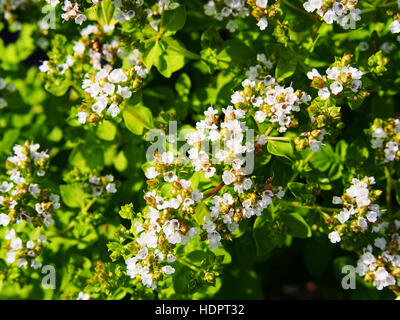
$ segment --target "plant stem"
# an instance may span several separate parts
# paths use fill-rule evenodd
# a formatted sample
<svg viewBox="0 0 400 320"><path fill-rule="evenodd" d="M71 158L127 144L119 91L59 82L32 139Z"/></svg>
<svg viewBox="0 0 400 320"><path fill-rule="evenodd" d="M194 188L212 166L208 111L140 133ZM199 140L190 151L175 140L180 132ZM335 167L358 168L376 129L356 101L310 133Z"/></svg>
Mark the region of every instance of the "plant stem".
<svg viewBox="0 0 400 320"><path fill-rule="evenodd" d="M82 212L83 214L87 214L88 212L88 211L92 205L96 200L98 198L94 197L87 203L87 204L82 206Z"/></svg>
<svg viewBox="0 0 400 320"><path fill-rule="evenodd" d="M210 197L218 192L225 184L223 181L222 183L215 188L207 194L204 198L205 199Z"/></svg>
<svg viewBox="0 0 400 320"><path fill-rule="evenodd" d="M290 141L293 139L290 137L266 137L267 140L271 140L286 141Z"/></svg>
<svg viewBox="0 0 400 320"><path fill-rule="evenodd" d="M177 262L178 262L193 270L197 272L200 272L200 269L196 266L192 264L191 264L185 260L181 258L177 258Z"/></svg>
<svg viewBox="0 0 400 320"><path fill-rule="evenodd" d="M294 201L283 200L279 200L280 203L283 203L290 206L295 207L307 209L320 211L321 212L325 215L329 217L324 211L327 212L332 212L334 213L341 209L327 207L317 206L306 206L302 205L298 202Z"/></svg>
<svg viewBox="0 0 400 320"><path fill-rule="evenodd" d="M298 171L296 171L292 176L288 182L284 190L285 191L287 191L288 185L288 184L292 182L296 179L300 172ZM311 151L303 161L303 164L305 164L311 159L315 152L313 151Z"/></svg>

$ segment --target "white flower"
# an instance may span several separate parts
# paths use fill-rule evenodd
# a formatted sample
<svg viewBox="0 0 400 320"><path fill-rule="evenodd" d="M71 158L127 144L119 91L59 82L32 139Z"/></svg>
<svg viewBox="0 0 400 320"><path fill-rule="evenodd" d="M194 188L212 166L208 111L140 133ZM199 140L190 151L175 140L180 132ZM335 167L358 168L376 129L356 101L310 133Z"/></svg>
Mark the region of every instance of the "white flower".
<svg viewBox="0 0 400 320"><path fill-rule="evenodd" d="M148 168L147 169L145 175L147 179L152 179L158 176L160 173L156 171L155 167L150 167Z"/></svg>
<svg viewBox="0 0 400 320"><path fill-rule="evenodd" d="M316 77L321 77L321 76L317 69L313 68L315 69L311 69L313 70L307 73L307 77L311 80L313 80L315 76Z"/></svg>
<svg viewBox="0 0 400 320"><path fill-rule="evenodd" d="M306 1L303 5L306 11L311 12L312 12L321 8L323 4L323 0L308 0L310 1Z"/></svg>
<svg viewBox="0 0 400 320"><path fill-rule="evenodd" d="M264 30L266 29L268 25L268 21L266 17L264 16L258 21L257 26L261 29L259 30Z"/></svg>
<svg viewBox="0 0 400 320"><path fill-rule="evenodd" d="M192 182L184 179L182 179L179 181L181 185L184 189L188 189L190 187L191 183Z"/></svg>
<svg viewBox="0 0 400 320"><path fill-rule="evenodd" d="M174 172L170 171L166 173L165 172L164 179L167 182L173 183L171 182L177 181L178 178L177 177Z"/></svg>
<svg viewBox="0 0 400 320"><path fill-rule="evenodd" d="M145 247L140 250L139 251L136 255L136 258L141 260L145 259L148 255L148 249Z"/></svg>
<svg viewBox="0 0 400 320"><path fill-rule="evenodd" d="M209 232L207 236L210 241L209 242L209 247L215 250L217 250L219 246L221 238L220 234L218 232L214 231L210 233Z"/></svg>
<svg viewBox="0 0 400 320"><path fill-rule="evenodd" d="M393 33L400 33L400 21L398 20L394 20L396 21L393 21L389 27L389 30Z"/></svg>
<svg viewBox="0 0 400 320"><path fill-rule="evenodd" d="M330 85L330 88L332 92L334 95L338 95L339 93L343 91L343 87L341 83L337 81L336 81Z"/></svg>
<svg viewBox="0 0 400 320"><path fill-rule="evenodd" d="M319 152L321 149L322 142L314 139L310 139L309 141L309 145L310 149L311 150L315 152Z"/></svg>
<svg viewBox="0 0 400 320"><path fill-rule="evenodd" d="M29 249L33 249L35 247L35 243L33 241L29 240L26 244L26 247Z"/></svg>
<svg viewBox="0 0 400 320"><path fill-rule="evenodd" d="M116 193L117 191L116 186L115 188L115 183L108 183L105 188L108 193Z"/></svg>
<svg viewBox="0 0 400 320"><path fill-rule="evenodd" d="M3 181L0 185L0 192L5 193L10 191L13 187L13 183L9 183L5 181Z"/></svg>
<svg viewBox="0 0 400 320"><path fill-rule="evenodd" d="M222 178L223 182L227 185L229 185L235 181L236 177L231 171L224 171Z"/></svg>
<svg viewBox="0 0 400 320"><path fill-rule="evenodd" d="M330 92L328 88L327 87L320 89L318 92L319 97L323 100L327 100L330 96Z"/></svg>
<svg viewBox="0 0 400 320"><path fill-rule="evenodd" d="M176 270L172 267L168 265L161 268L161 270L167 275L173 274L175 271Z"/></svg>
<svg viewBox="0 0 400 320"><path fill-rule="evenodd" d="M256 0L256 5L261 8L266 8L268 3L268 0Z"/></svg>
<svg viewBox="0 0 400 320"><path fill-rule="evenodd" d="M231 103L235 104L240 103L246 102L245 101L245 100L240 94L237 90L231 97Z"/></svg>
<svg viewBox="0 0 400 320"><path fill-rule="evenodd" d="M0 225L5 226L7 226L9 224L10 220L11 220L9 216L3 213L0 213Z"/></svg>
<svg viewBox="0 0 400 320"><path fill-rule="evenodd" d="M386 242L385 238L378 238L376 239L375 239L374 243L375 247L380 248L378 249L384 250L386 249L387 241Z"/></svg>
<svg viewBox="0 0 400 320"><path fill-rule="evenodd" d="M341 238L338 232L334 231L335 232L331 232L328 236L330 240L332 243L336 243L341 241Z"/></svg>
<svg viewBox="0 0 400 320"><path fill-rule="evenodd" d="M176 257L172 254L168 254L167 257L167 261L168 263L172 263L176 261Z"/></svg>
<svg viewBox="0 0 400 320"><path fill-rule="evenodd" d="M109 114L113 117L116 117L119 113L120 110L118 106L114 103L113 103L108 107L107 112Z"/></svg>
<svg viewBox="0 0 400 320"><path fill-rule="evenodd" d="M83 22L87 20L87 17L83 14L78 14L75 18L75 23L81 25L82 25Z"/></svg>
<svg viewBox="0 0 400 320"><path fill-rule="evenodd" d="M88 300L90 299L90 295L88 293L80 292L79 293L77 299L78 300Z"/></svg>
<svg viewBox="0 0 400 320"><path fill-rule="evenodd" d="M195 189L192 194L192 199L196 202L200 202L201 200L202 198L203 200L203 193L199 192L199 190L197 189Z"/></svg>
<svg viewBox="0 0 400 320"><path fill-rule="evenodd" d="M165 151L162 155L162 163L165 164L172 164L174 161L174 156L172 152L170 151L166 152Z"/></svg>
<svg viewBox="0 0 400 320"><path fill-rule="evenodd" d="M341 204L342 202L341 198L336 196L334 196L332 200L332 203L335 204Z"/></svg>
<svg viewBox="0 0 400 320"><path fill-rule="evenodd" d="M267 114L265 112L261 111L256 111L255 116L256 117L254 117L257 122L262 123L264 122L266 117L267 117Z"/></svg>
<svg viewBox="0 0 400 320"><path fill-rule="evenodd" d="M118 85L117 94L119 94L122 98L127 99L128 99L132 96L132 92L128 89L130 88L126 86L124 87L120 87L122 86Z"/></svg>
<svg viewBox="0 0 400 320"><path fill-rule="evenodd" d="M342 211L336 216L337 218L340 222L340 223L344 224L350 217L350 211L346 209L345 207L343 211Z"/></svg>
<svg viewBox="0 0 400 320"><path fill-rule="evenodd" d="M122 69L114 69L107 77L108 81L112 82L113 83L125 82L128 79L126 75Z"/></svg>
<svg viewBox="0 0 400 320"><path fill-rule="evenodd" d="M238 27L239 27L237 23L232 19L231 20L230 19L226 25L226 28L231 32L235 32Z"/></svg>

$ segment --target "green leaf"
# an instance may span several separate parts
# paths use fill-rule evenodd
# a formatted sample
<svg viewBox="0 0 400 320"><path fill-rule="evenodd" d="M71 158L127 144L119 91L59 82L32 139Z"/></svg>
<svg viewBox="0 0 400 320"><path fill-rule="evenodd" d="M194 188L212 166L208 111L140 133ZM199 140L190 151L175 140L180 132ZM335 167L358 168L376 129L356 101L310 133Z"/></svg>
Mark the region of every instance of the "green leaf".
<svg viewBox="0 0 400 320"><path fill-rule="evenodd" d="M186 256L187 259L193 263L196 263L201 262L207 258L207 253L201 250L194 250L196 251L189 252Z"/></svg>
<svg viewBox="0 0 400 320"><path fill-rule="evenodd" d="M184 97L189 95L190 90L191 86L191 82L190 78L186 73L182 73L177 80L175 84L175 88L180 97Z"/></svg>
<svg viewBox="0 0 400 320"><path fill-rule="evenodd" d="M278 82L280 82L287 78L291 76L295 73L297 64L296 57L297 56L293 55L290 58L282 56L278 62L275 72L275 76Z"/></svg>
<svg viewBox="0 0 400 320"><path fill-rule="evenodd" d="M163 41L163 45L165 46L165 50L161 56L160 55L158 59L155 64L157 69L163 76L167 78L171 77L172 73L173 73L179 70L184 67L185 61L185 56L179 48L181 47L177 41L169 39L168 42Z"/></svg>
<svg viewBox="0 0 400 320"><path fill-rule="evenodd" d="M204 203L201 202L196 206L195 211L195 218L198 224L201 225L204 223L204 220L203 220L205 216L209 215L210 212L209 211L207 207Z"/></svg>
<svg viewBox="0 0 400 320"><path fill-rule="evenodd" d="M185 24L186 20L186 11L185 6L181 4L177 9L164 11L164 16L163 27L162 25L163 30L167 31L166 34L172 34L183 28Z"/></svg>
<svg viewBox="0 0 400 320"><path fill-rule="evenodd" d="M128 106L123 112L123 117L125 124L130 131L136 135L141 135L144 129L153 129L153 119L151 111L146 107L139 105L134 106Z"/></svg>
<svg viewBox="0 0 400 320"><path fill-rule="evenodd" d="M253 238L256 245L257 256L264 257L268 255L277 245L277 244L271 232L272 224L271 218L268 215L269 209L265 210L268 212L256 218L253 228Z"/></svg>
<svg viewBox="0 0 400 320"><path fill-rule="evenodd" d="M80 207L84 204L85 194L80 184L68 184L66 185L60 185L60 191L63 202L68 206L74 208Z"/></svg>
<svg viewBox="0 0 400 320"><path fill-rule="evenodd" d="M246 45L240 40L232 39L234 40L229 40L225 41L222 50L218 53L217 58L220 69L225 69L231 67L231 63L233 62L246 64L249 61L254 58L253 50Z"/></svg>
<svg viewBox="0 0 400 320"><path fill-rule="evenodd" d="M113 2L113 0L102 0L98 5L90 7L90 8L85 10L85 13L89 20L97 21L100 25L110 25L114 24L115 20L113 22L113 16L115 8Z"/></svg>
<svg viewBox="0 0 400 320"><path fill-rule="evenodd" d="M312 203L315 201L315 197L312 193L308 188L306 184L295 182L291 182L287 185L289 189L298 201L303 204Z"/></svg>
<svg viewBox="0 0 400 320"><path fill-rule="evenodd" d="M329 169L332 163L335 159L335 156L332 149L329 144L324 146L323 145L320 152L318 152L314 153L314 154L310 160L310 162L314 168L322 172L323 172Z"/></svg>
<svg viewBox="0 0 400 320"><path fill-rule="evenodd" d="M120 212L119 210L119 215L124 219L132 219L134 215L133 204L131 203L123 206L122 205Z"/></svg>
<svg viewBox="0 0 400 320"><path fill-rule="evenodd" d="M64 79L56 78L46 82L44 87L47 91L56 96L62 96L66 93L70 86L70 81L66 79ZM67 70L65 74L69 74L69 70Z"/></svg>
<svg viewBox="0 0 400 320"><path fill-rule="evenodd" d="M147 69L150 70L157 60L162 53L162 49L159 43L159 42L154 40L154 41L149 42L149 43L144 50L143 55L143 62Z"/></svg>
<svg viewBox="0 0 400 320"><path fill-rule="evenodd" d="M283 216L283 219L289 230L289 234L290 234L295 237L300 238L306 238L311 237L312 233L310 226L307 223L302 216L297 213L291 213Z"/></svg>
<svg viewBox="0 0 400 320"><path fill-rule="evenodd" d="M267 148L268 152L274 155L287 158L287 159L291 160L294 151L292 143L289 140L288 142L273 140L269 140L268 143Z"/></svg>
<svg viewBox="0 0 400 320"><path fill-rule="evenodd" d="M108 141L113 141L115 138L117 130L114 124L111 122L107 120L105 120L97 127L96 134L100 139Z"/></svg>

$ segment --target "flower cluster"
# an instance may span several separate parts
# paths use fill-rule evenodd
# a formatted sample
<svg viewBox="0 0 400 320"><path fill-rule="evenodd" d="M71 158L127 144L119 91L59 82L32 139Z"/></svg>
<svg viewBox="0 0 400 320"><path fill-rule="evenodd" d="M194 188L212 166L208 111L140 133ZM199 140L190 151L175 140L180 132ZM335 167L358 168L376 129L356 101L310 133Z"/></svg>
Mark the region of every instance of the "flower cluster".
<svg viewBox="0 0 400 320"><path fill-rule="evenodd" d="M400 126L400 119L389 118L384 120L380 119L375 119L373 124L369 131L370 136L371 134L371 148L376 150L375 158L379 161L386 163L396 160L399 160Z"/></svg>
<svg viewBox="0 0 400 320"><path fill-rule="evenodd" d="M41 72L45 72L49 78L54 74L58 76L65 74L68 69L74 66L78 75L84 75L84 78L80 78L84 92L84 99L76 114L79 123L83 124L87 122L92 123L104 118L106 115L112 118L116 117L125 106L127 102L140 87L143 80L147 75L148 71L143 65L141 54L138 50L134 48L129 52L121 46L120 40L112 39L107 41L107 32L103 32L95 25L90 25L81 30L81 38L75 42L73 49L73 54L67 55L65 62L59 60L59 56L58 51L54 48L54 54L49 61L44 61L39 68ZM113 68L118 63L125 58L127 67L123 67ZM85 73L82 70L82 64L90 64L90 71Z"/></svg>
<svg viewBox="0 0 400 320"><path fill-rule="evenodd" d="M136 220L133 226L136 241L132 245L135 256L126 260L127 270L127 274L132 278L139 278L146 287L156 288L156 281L162 278L163 274L169 275L175 272L173 264L176 260L175 253L175 248L177 244L186 244L198 233L198 229L190 226L193 222L191 222L188 216L193 215L195 211L195 204L201 201L204 195L196 189L192 190L190 186L192 182L184 179L178 179L177 175L170 170L174 168L174 164L169 161L171 157L168 153L161 154L160 162L156 161L156 166L147 169L146 176L151 178L148 181L148 185L154 187L159 184L167 185L171 187L171 198L154 189L145 194L146 207ZM122 210L130 210L127 206Z"/></svg>
<svg viewBox="0 0 400 320"><path fill-rule="evenodd" d="M62 7L63 12L61 16L64 22L65 21L69 21L74 20L76 24L82 25L87 19L86 15L82 13L84 8L81 6L83 5L78 2L80 1L74 1L64 0ZM60 2L60 0L46 0L46 2L50 4L52 7L56 7ZM96 5L102 1L100 0L91 0L92 4L92 5Z"/></svg>
<svg viewBox="0 0 400 320"><path fill-rule="evenodd" d="M232 234L238 227L238 223L253 216L260 216L263 210L271 204L274 197L282 198L284 194L282 187L273 187L271 178L261 184L253 182L242 167L244 164L241 155L254 150L254 141L243 141L246 126L244 120L246 111L229 106L223 110L225 120L219 121L218 111L210 107L204 113L206 118L196 123L196 130L186 135L186 141L189 147L188 152L190 162L188 166L184 156L175 156L172 151L154 152L154 164L145 170L149 191L145 194L146 206L142 213L132 214L132 205L124 206L119 214L123 217L131 217L135 239L128 248L135 255L126 259L127 273L130 277L140 280L143 285L154 289L158 280L175 272L176 250L177 245L185 245L199 233L199 226L202 230L200 239L208 242L208 247L217 250L222 239L231 240ZM193 186L195 174L203 175L208 179L212 178L216 173L222 175L222 183L205 195ZM209 141L219 144L219 148L210 151L207 146ZM125 241L124 232L120 232L120 242ZM225 190L220 196L216 195L220 190ZM215 157L209 155L215 151Z"/></svg>
<svg viewBox="0 0 400 320"><path fill-rule="evenodd" d="M297 121L292 113L300 111L300 105L306 103L311 100L311 97L304 92L297 90L296 91L291 87L286 88L277 84L274 78L269 77L261 81L246 80L242 82L243 90L236 91L231 97L231 101L237 109L250 110L257 110L254 115L254 119L259 123L262 123L268 121L273 124L278 124L280 133L285 132L289 127L297 125Z"/></svg>
<svg viewBox="0 0 400 320"><path fill-rule="evenodd" d="M342 197L333 196L332 204L339 204L343 205L343 210L327 221L331 225L334 230L328 236L331 242L334 243L340 242L342 239L352 241L354 242L358 240L357 234L364 233L368 230L374 232L378 232L380 229L379 225L381 221L381 210L378 204L372 204L378 198L382 191L371 189L371 185L375 184L375 180L374 177L365 177L360 180L353 178L351 186L346 191Z"/></svg>
<svg viewBox="0 0 400 320"><path fill-rule="evenodd" d="M297 150L302 150L308 146L313 152L319 152L327 135L329 135L331 139L335 136L343 125L341 118L340 108L333 105L329 106L317 99L314 99L306 110L308 112L310 119L310 123L306 131L302 132L300 136L296 137L295 142Z"/></svg>
<svg viewBox="0 0 400 320"><path fill-rule="evenodd" d="M6 230L5 235L5 240L9 241L7 247L9 250L6 254L6 262L9 264L13 264L16 260L18 268L26 268L31 267L35 269L41 268L42 264L37 258L43 250L43 246L47 239L44 235L39 235L35 241L29 240L24 244L21 238L17 237L14 229Z"/></svg>
<svg viewBox="0 0 400 320"><path fill-rule="evenodd" d="M117 192L116 183L113 174L101 175L95 170L88 172L83 172L77 168L74 168L74 170L68 172L64 175L64 179L68 184L81 183L84 192L90 195L94 198L103 198L108 196Z"/></svg>
<svg viewBox="0 0 400 320"><path fill-rule="evenodd" d="M138 13L136 13L139 8L143 6L144 2L143 0L128 1L124 0L114 0L114 5L116 9L114 13L114 19L122 23L126 21L129 21L134 18L137 14Z"/></svg>
<svg viewBox="0 0 400 320"><path fill-rule="evenodd" d="M251 7L251 15L256 18L258 22L257 25L260 29L261 30L265 30L268 26L268 19L275 17L278 13L278 9L277 6L279 2L273 1L277 3L271 4L273 0L269 0L270 4L268 4L268 0L247 0L247 4Z"/></svg>
<svg viewBox="0 0 400 320"><path fill-rule="evenodd" d="M249 16L249 10L246 5L246 0L210 0L204 7L205 14L211 16L220 21L226 18L230 18L226 26L229 31L234 32L238 27L238 26L234 19L238 17L243 18Z"/></svg>
<svg viewBox="0 0 400 320"><path fill-rule="evenodd" d="M326 0L307 0L303 5L307 12L312 12L316 11L317 13L326 23L331 24L335 22L342 26L345 29L355 29L355 22L361 20L361 10L357 8L358 0L342 0L338 1Z"/></svg>
<svg viewBox="0 0 400 320"><path fill-rule="evenodd" d="M319 97L323 100L327 100L331 96L331 92L335 96L339 96L343 93L350 92L354 94L359 92L362 87L362 83L361 79L363 75L363 71L349 65L353 55L345 54L341 59L337 59L335 63L331 67L326 70L326 75L321 75L316 68L307 73L307 77L312 80L311 87L319 90L318 93ZM361 92L362 96L366 96L367 93ZM357 96L354 96L354 100L356 100Z"/></svg>
<svg viewBox="0 0 400 320"><path fill-rule="evenodd" d="M391 223L383 222L380 230L384 230L384 234L379 234L374 240L373 244L370 244L364 248L357 263L357 273L364 278L365 282L371 282L379 291L386 287L392 290L398 296L400 296L399 286L400 288L400 239L399 235L400 223L398 219Z"/></svg>
<svg viewBox="0 0 400 320"><path fill-rule="evenodd" d="M110 194L116 193L117 191L113 175L109 174L105 176L99 176L95 175L91 176L88 180L83 186L92 197L103 197Z"/></svg>
<svg viewBox="0 0 400 320"><path fill-rule="evenodd" d="M253 66L250 66L248 70L245 72L247 79L253 81L258 80L262 80L269 76L271 70L273 66L273 63L269 60L267 60L266 55L263 53L259 53L261 54L257 54L257 64Z"/></svg>
<svg viewBox="0 0 400 320"><path fill-rule="evenodd" d="M27 142L23 145L16 145L13 147L14 155L7 158L7 165L9 169L7 172L8 178L0 183L0 219L1 225L6 226L10 223L20 223L23 219L28 222L32 222L35 226L42 225L48 226L54 223L52 217L53 212L60 207L58 195L53 193L49 190L40 186L40 177L45 175L48 164L48 160L49 154L44 151L38 152L39 144L32 144Z"/></svg>

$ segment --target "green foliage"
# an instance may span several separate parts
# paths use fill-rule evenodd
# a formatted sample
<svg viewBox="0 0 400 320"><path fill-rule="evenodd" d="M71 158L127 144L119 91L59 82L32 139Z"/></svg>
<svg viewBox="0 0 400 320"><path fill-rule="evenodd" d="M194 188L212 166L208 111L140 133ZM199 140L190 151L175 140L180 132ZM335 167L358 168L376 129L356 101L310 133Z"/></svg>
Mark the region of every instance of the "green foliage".
<svg viewBox="0 0 400 320"><path fill-rule="evenodd" d="M227 7L228 1L216 0L211 8L203 1L123 1L103 0L95 5L90 1L76 1L78 12L63 16L62 1L56 5L54 26L45 26L42 9L46 2L25 0L17 3L7 0L0 3L2 38L0 42L0 299L77 299L89 294L91 299L258 299L291 296L281 288L286 284L303 287L312 280L318 289L310 294L312 298L345 299L392 299L400 294L398 283L376 291L373 271L357 279L357 289L344 292L341 287L343 266L354 265L370 243L379 263L398 279L398 267L391 266L374 242L384 237L391 254L399 250L391 242L396 236L400 219L400 135L399 114L400 53L392 23L399 19L396 1L358 0L361 18L353 27L340 25L346 18L328 24L319 15L321 11L306 12L303 1L269 1L264 9L254 1L239 1L244 11ZM232 147L243 135L243 145L254 157L243 162L215 161L211 149L198 156L198 138L228 146L228 158L238 156ZM42 287L42 266L53 265L57 274L56 290ZM348 189L364 182L370 204L361 206ZM146 273L133 275L132 266L138 261L146 265L152 278L146 282ZM15 145L33 147L22 156ZM383 221L389 226L376 233L372 229ZM379 211L375 223L373 217L363 221L374 209ZM254 139L246 146L247 130L252 131ZM171 161L164 150L181 156ZM184 133L198 133L204 129L204 135L184 137ZM41 154L36 154L34 142L40 144ZM253 166L248 174L241 171L246 165ZM12 241L11 229L20 240ZM333 1L324 1L324 11ZM29 253L28 241L35 245ZM156 234L156 240L143 236Z"/></svg>

